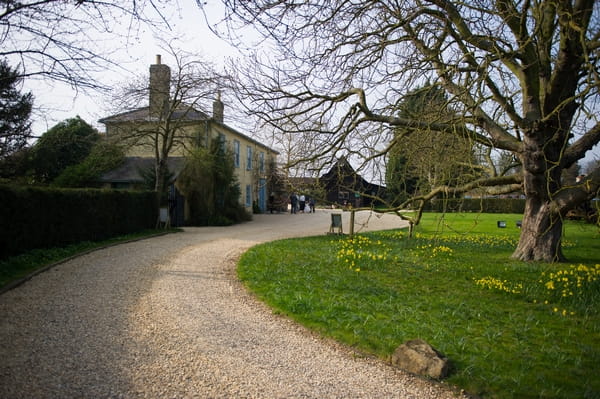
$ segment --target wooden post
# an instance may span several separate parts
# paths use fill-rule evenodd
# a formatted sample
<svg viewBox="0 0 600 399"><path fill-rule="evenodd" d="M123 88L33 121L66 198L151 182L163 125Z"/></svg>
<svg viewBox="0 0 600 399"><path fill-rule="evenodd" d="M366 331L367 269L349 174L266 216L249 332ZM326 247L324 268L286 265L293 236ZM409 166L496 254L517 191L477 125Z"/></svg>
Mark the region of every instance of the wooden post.
<svg viewBox="0 0 600 399"><path fill-rule="evenodd" d="M349 237L352 238L354 233L354 226L355 214L355 210L351 210L350 221L350 226Z"/></svg>

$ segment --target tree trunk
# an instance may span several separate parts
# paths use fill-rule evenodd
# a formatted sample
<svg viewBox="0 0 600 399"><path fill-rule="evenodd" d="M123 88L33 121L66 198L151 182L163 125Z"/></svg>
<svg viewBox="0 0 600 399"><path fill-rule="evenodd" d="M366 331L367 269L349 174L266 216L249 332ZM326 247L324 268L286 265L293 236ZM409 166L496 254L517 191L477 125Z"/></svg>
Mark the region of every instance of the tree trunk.
<svg viewBox="0 0 600 399"><path fill-rule="evenodd" d="M166 161L162 159L155 163L155 190L157 201L158 210L156 227L158 228L160 225L160 211L161 207L167 205L166 193L167 189L166 182L167 184L166 178L168 171Z"/></svg>
<svg viewBox="0 0 600 399"><path fill-rule="evenodd" d="M563 223L560 215L553 211L550 202L542 202L534 198L527 198L522 223L522 229L518 245L512 256L513 259L528 261L560 262L565 260L561 249Z"/></svg>
<svg viewBox="0 0 600 399"><path fill-rule="evenodd" d="M156 163L155 168L155 190L157 194L159 201L159 206L166 204L166 195L167 187L168 169L166 161L166 158L162 158Z"/></svg>

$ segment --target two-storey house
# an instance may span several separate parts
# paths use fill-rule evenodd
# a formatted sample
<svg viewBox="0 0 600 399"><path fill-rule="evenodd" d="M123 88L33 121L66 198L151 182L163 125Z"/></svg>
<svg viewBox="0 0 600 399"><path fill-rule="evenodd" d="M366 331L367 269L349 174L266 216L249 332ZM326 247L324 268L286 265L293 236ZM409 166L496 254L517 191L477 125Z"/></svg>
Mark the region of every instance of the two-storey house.
<svg viewBox="0 0 600 399"><path fill-rule="evenodd" d="M241 191L240 202L250 213L255 202L262 211L267 209L267 186L268 166L274 164L278 152L224 123L224 105L219 96L214 100L212 116L207 114L196 107L171 98L171 72L169 67L161 62L159 54L154 65L150 66L149 92L148 106L109 116L98 121L106 126L106 135L108 139L114 139L124 144L126 151L126 160L121 167L103 175L101 179L104 184L116 188L132 188L141 184L144 180L141 171L153 166L165 145L171 146L161 154L168 154L162 162L167 164L172 181L169 188L171 196L176 197L176 179L183 166L185 157L192 148L199 146L210 148L210 143L214 140L218 140L232 151L234 165ZM175 213L171 218L173 224L180 225L185 218L184 199L179 198Z"/></svg>

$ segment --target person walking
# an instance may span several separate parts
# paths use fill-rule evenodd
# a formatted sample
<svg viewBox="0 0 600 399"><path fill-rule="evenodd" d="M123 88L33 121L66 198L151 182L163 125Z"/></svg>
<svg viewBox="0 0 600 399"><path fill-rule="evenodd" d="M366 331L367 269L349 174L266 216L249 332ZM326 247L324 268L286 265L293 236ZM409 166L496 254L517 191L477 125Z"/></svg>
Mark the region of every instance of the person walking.
<svg viewBox="0 0 600 399"><path fill-rule="evenodd" d="M305 202L305 197L302 193L299 198L299 206L300 212L304 213L305 209L306 201Z"/></svg>
<svg viewBox="0 0 600 399"><path fill-rule="evenodd" d="M293 214L297 213L298 199L295 193L292 192L290 196L291 212Z"/></svg>
<svg viewBox="0 0 600 399"><path fill-rule="evenodd" d="M310 211L311 213L315 213L315 203L316 203L314 198L312 196L309 201Z"/></svg>

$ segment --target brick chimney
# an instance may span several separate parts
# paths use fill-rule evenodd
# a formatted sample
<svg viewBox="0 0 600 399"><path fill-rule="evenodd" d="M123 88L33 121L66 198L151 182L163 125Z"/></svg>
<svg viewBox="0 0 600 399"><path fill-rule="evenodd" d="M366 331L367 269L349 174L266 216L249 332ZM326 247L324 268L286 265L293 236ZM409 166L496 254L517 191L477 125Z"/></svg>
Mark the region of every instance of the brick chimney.
<svg viewBox="0 0 600 399"><path fill-rule="evenodd" d="M220 97L220 92L221 91L217 92L217 97L213 103L213 119L218 122L223 124L224 118L224 105Z"/></svg>
<svg viewBox="0 0 600 399"><path fill-rule="evenodd" d="M161 64L161 55L156 55L156 63L150 66L149 93L149 115L152 117L160 117L165 115L168 110L169 102L169 97L171 74L170 68L166 65Z"/></svg>

